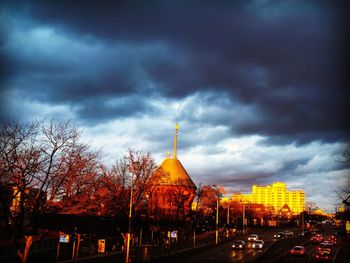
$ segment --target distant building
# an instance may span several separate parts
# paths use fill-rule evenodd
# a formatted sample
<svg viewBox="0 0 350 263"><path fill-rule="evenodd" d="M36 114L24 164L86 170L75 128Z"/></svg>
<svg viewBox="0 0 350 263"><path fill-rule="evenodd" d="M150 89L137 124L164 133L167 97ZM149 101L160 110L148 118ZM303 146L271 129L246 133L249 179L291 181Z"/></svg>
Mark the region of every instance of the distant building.
<svg viewBox="0 0 350 263"><path fill-rule="evenodd" d="M24 219L27 223L30 219L33 208L35 202L39 202L38 201L40 197L44 203L46 200L46 193L43 191L40 192L40 190L32 187L28 187L24 189L20 189L14 185L4 184L0 184L0 224L5 224L5 216L4 211L9 214L9 213L13 216L9 218L8 217L9 223L12 223L12 218L17 217L20 213L24 214Z"/></svg>
<svg viewBox="0 0 350 263"><path fill-rule="evenodd" d="M174 144L174 156L168 156L156 170L152 176L151 181L153 184L153 189L151 193L151 214L157 219L161 219L170 218L176 220L183 220L187 218L190 212L192 203L195 197L196 186L185 169L177 158L177 141L178 125L176 125Z"/></svg>
<svg viewBox="0 0 350 263"><path fill-rule="evenodd" d="M293 214L298 214L304 211L305 205L305 194L304 190L288 190L285 183L280 182L276 182L271 185L264 186L254 185L252 187L252 194L246 194L236 193L232 195L232 200L234 201L255 203L258 204L262 204L266 207L274 207L274 213L276 214L286 205L288 206Z"/></svg>

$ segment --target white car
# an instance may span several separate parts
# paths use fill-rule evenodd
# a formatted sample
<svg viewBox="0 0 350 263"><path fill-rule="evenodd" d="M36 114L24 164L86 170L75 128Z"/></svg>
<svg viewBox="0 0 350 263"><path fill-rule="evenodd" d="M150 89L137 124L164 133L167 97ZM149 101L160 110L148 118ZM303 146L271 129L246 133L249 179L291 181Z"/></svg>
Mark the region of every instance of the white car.
<svg viewBox="0 0 350 263"><path fill-rule="evenodd" d="M252 235L248 236L248 241L252 242L253 241L257 241L259 237L258 236L257 234L250 234Z"/></svg>
<svg viewBox="0 0 350 263"><path fill-rule="evenodd" d="M264 245L264 244L263 240L257 240L252 244L252 248L255 249L262 249Z"/></svg>
<svg viewBox="0 0 350 263"><path fill-rule="evenodd" d="M284 231L283 233L287 236L293 236L293 232L289 231Z"/></svg>
<svg viewBox="0 0 350 263"><path fill-rule="evenodd" d="M274 239L282 239L286 238L286 236L284 232L279 232L275 234L274 234L273 238L274 236Z"/></svg>
<svg viewBox="0 0 350 263"><path fill-rule="evenodd" d="M237 240L233 242L232 247L234 249L245 249L246 247L246 245L244 241L242 240Z"/></svg>

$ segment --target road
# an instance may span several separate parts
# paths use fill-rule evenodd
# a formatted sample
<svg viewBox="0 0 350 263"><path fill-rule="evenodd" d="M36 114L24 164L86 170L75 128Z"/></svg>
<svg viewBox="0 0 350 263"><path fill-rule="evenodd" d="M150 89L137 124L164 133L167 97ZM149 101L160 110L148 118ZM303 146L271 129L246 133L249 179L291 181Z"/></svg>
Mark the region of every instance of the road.
<svg viewBox="0 0 350 263"><path fill-rule="evenodd" d="M316 245L309 242L309 238L298 238L295 234L294 236L283 240L275 241L273 238L273 234L280 231L277 229L266 229L262 230L254 230L254 233L258 234L260 238L264 240L265 244L265 248L263 251L255 250L249 247L242 251L236 251L231 248L232 241L215 246L204 247L197 252L180 254L171 254L169 257L165 256L152 260L152 262L166 262L170 263L174 262L193 263L214 263L218 262L222 263L229 262L267 263L266 262L272 263L279 262L287 263L290 262L313 262L311 255L312 255L315 249ZM334 263L350 263L350 240L338 238L338 244L335 248L333 259L329 262ZM87 262L95 263L99 262L104 263L123 262L122 254L107 254L109 255L95 257L91 257L84 259L79 259L80 262L89 263ZM292 256L288 254L289 250L295 245L298 245L303 244L306 250L306 256L300 257ZM326 236L332 234L334 231L331 226L325 226L322 233ZM300 231L295 228L293 229L287 229L296 233ZM247 240L247 235L239 239ZM207 234L211 237L211 233Z"/></svg>
<svg viewBox="0 0 350 263"><path fill-rule="evenodd" d="M241 239L245 240L248 245L247 249L241 250L236 250L232 249L232 241L218 246L186 259L185 259L180 262L186 263L209 262L209 263L224 262L244 262L251 261L265 250L256 250L251 248L251 244L247 242L247 236L245 236ZM264 240L265 244L264 243L265 249L271 246L275 242L276 242L273 238L273 234L279 231L275 229L269 229L267 230L256 230L254 233L258 234L260 239ZM293 228L295 229L290 229L295 231L297 229Z"/></svg>
<svg viewBox="0 0 350 263"><path fill-rule="evenodd" d="M295 235L286 239L277 241L273 239L273 234L280 230L269 229L271 230L258 231L254 232L265 242L265 249L261 251L250 248L249 247L241 251L239 250L235 250L231 249L232 241L212 248L200 253L184 259L180 262L189 263L195 263L199 262L204 263L229 262L250 262L259 263L264 262L273 263L284 262L282 263L294 262L292 263L305 262L311 263L315 261L312 256L314 254L317 244L313 244L309 241L309 237L299 237ZM335 263L350 263L350 241L342 238L338 238L338 244L334 247L334 251L332 257L328 262ZM304 256L294 256L289 254L290 249L295 245L304 245L306 252ZM322 233L326 239L333 234L334 230L330 225L324 225L321 230ZM295 229L287 229L296 233L300 232L299 230L294 228ZM246 241L247 237L241 238Z"/></svg>
<svg viewBox="0 0 350 263"><path fill-rule="evenodd" d="M264 257L269 260L266 260L263 262L274 263L281 262L286 263L291 262L295 263L302 262L315 262L313 255L317 248L318 244L311 243L308 239L303 239L298 245L303 245L305 249L305 254L302 256L290 255L289 250L295 245L289 244L291 245L278 246L281 250L277 255L273 255L273 250ZM330 259L326 262L341 263L350 262L349 257L349 241L338 238L338 243L333 248L333 252ZM324 225L321 230L321 232L326 240L331 235L333 235L334 229L329 225Z"/></svg>

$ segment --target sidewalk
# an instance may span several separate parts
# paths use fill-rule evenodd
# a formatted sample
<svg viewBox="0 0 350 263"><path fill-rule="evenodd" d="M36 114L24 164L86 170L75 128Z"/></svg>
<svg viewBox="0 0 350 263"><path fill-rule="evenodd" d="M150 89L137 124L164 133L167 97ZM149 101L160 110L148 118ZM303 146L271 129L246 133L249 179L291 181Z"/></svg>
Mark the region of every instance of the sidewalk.
<svg viewBox="0 0 350 263"><path fill-rule="evenodd" d="M339 250L336 254L335 257L335 258L332 263L346 263L350 262L350 238L343 238L341 241L341 246Z"/></svg>
<svg viewBox="0 0 350 263"><path fill-rule="evenodd" d="M176 243L172 245L170 251L167 247L162 247L152 246L151 250L151 254L149 259L153 262L178 262L177 259L183 257L184 255L189 256L192 254L199 253L199 252L215 245L215 231L210 231L197 236L196 239L196 245L197 246L193 247L193 238L181 243ZM87 263L96 263L123 262L124 258L124 253L121 251L111 253L89 256L82 257L77 259L77 261L70 260L60 261L62 263L82 262ZM132 247L130 251L130 257L136 262L141 261L142 256L144 256L139 253L142 248L138 247ZM231 239L224 239L226 240L221 240L219 244L223 244ZM139 261L135 261L136 258Z"/></svg>

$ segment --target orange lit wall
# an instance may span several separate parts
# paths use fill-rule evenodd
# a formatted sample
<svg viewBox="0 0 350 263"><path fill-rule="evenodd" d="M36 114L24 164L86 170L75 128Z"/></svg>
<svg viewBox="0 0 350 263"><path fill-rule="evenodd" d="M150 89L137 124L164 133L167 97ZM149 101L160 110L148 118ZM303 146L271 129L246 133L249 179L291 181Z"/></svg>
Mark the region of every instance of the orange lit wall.
<svg viewBox="0 0 350 263"><path fill-rule="evenodd" d="M192 203L195 197L196 187L187 172L178 159L169 157L163 161L152 176L151 180L153 187L151 194L151 212L155 218L169 218L182 220L188 217L190 212Z"/></svg>

